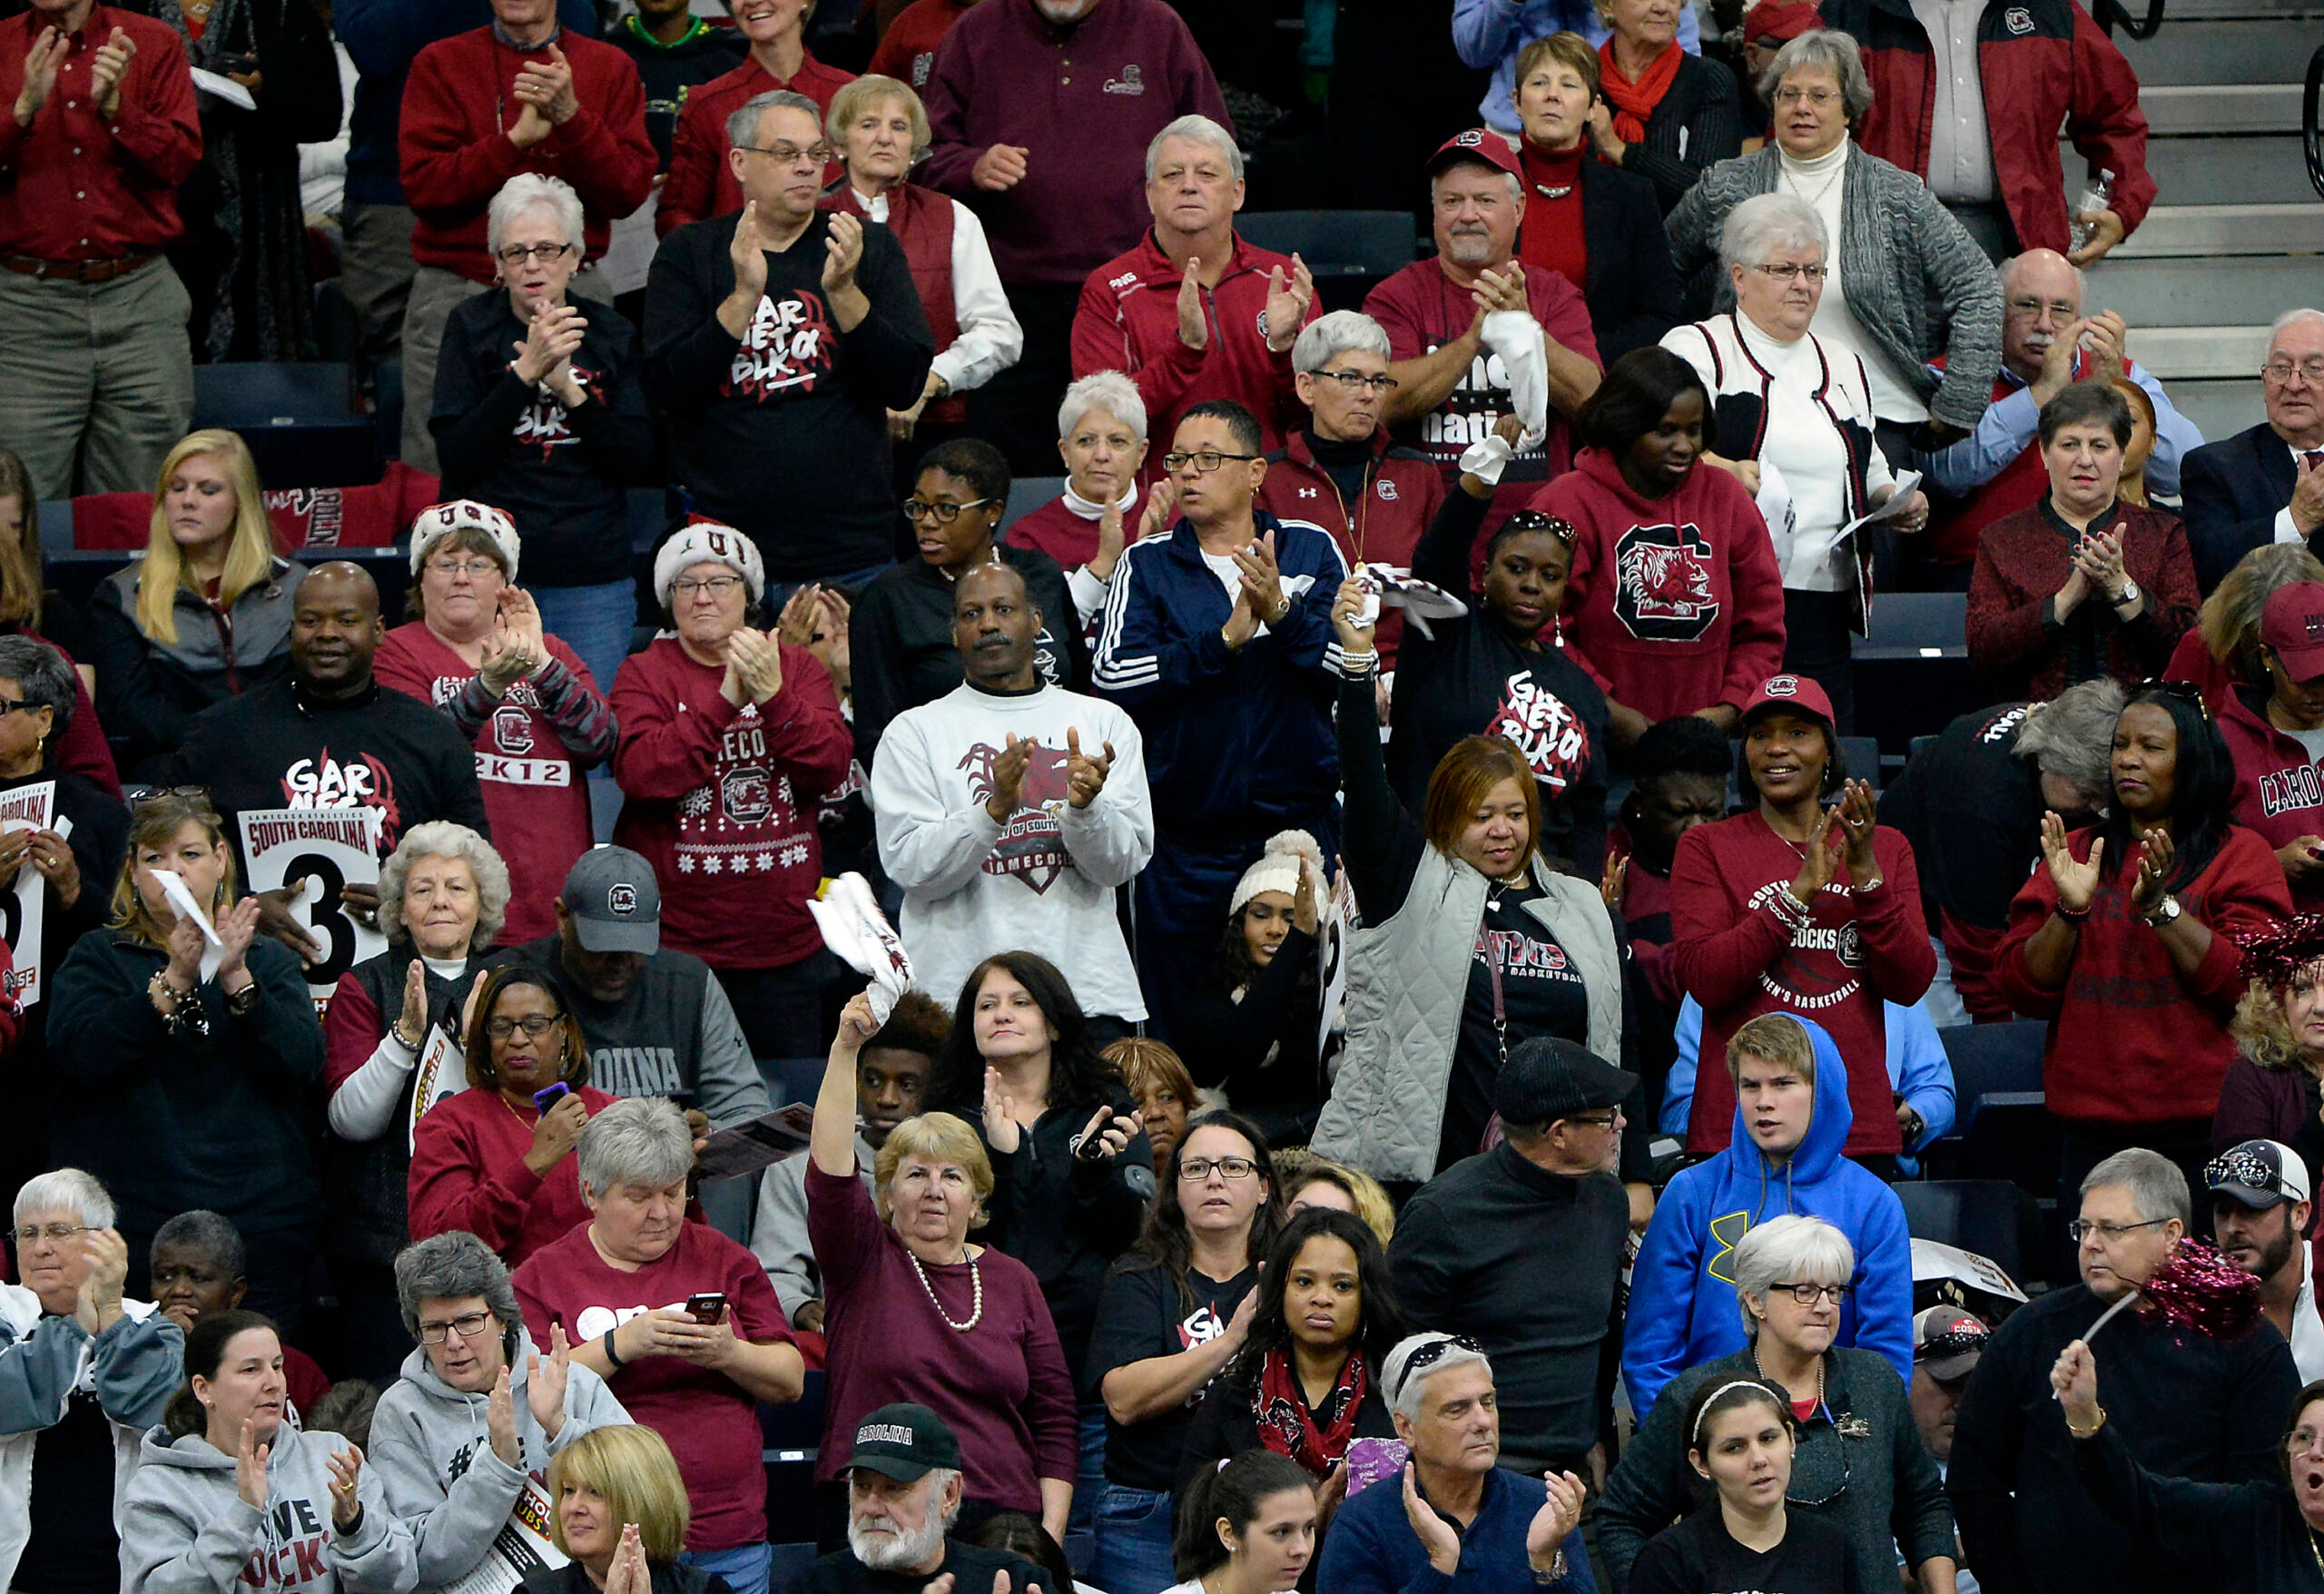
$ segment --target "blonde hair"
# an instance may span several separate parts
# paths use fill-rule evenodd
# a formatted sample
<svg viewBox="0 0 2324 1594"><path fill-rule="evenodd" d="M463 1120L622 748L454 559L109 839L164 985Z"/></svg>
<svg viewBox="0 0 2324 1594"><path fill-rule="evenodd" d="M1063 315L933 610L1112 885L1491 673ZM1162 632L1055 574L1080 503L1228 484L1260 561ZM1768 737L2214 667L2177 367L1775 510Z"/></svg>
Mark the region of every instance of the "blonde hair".
<svg viewBox="0 0 2324 1594"><path fill-rule="evenodd" d="M588 1488L606 1501L616 1536L622 1526L635 1523L647 1561L669 1564L682 1553L691 1517L685 1484L665 1440L653 1429L631 1422L598 1427L580 1436L550 1461L547 1481L553 1540L559 1550L571 1557L558 1505L566 1485Z"/></svg>
<svg viewBox="0 0 2324 1594"><path fill-rule="evenodd" d="M891 98L901 101L911 127L912 143L907 171L932 144L932 130L921 99L910 84L882 74L866 74L852 79L836 92L825 119L825 138L843 151L846 128L872 105Z"/></svg>
<svg viewBox="0 0 2324 1594"><path fill-rule="evenodd" d="M271 578L276 549L273 528L265 508L260 478L248 446L234 431L208 428L190 434L168 452L157 475L147 548L139 573L136 618L141 631L151 640L172 645L179 641L173 605L179 590L195 590L168 523L166 496L172 477L187 459L202 456L222 461L237 499L235 518L217 600L218 608L230 611L241 594Z"/></svg>
<svg viewBox="0 0 2324 1594"><path fill-rule="evenodd" d="M958 1166L969 1174L976 1205L970 1218L970 1228L981 1226L988 1215L986 1209L996 1184L990 1158L977 1131L963 1119L948 1112L929 1112L904 1120L893 1128L876 1154L873 1171L876 1208L883 1222L891 1218L890 1186L907 1156Z"/></svg>
<svg viewBox="0 0 2324 1594"><path fill-rule="evenodd" d="M2272 1072L2302 1072L2308 1068L2304 1052L2285 1015L2282 999L2286 993L2264 979L2253 979L2240 999L2229 1027L2230 1037L2258 1068Z"/></svg>
<svg viewBox="0 0 2324 1594"><path fill-rule="evenodd" d="M37 632L42 620L44 598L42 562L38 551L38 506L27 467L16 453L0 450L0 497L15 497L23 526L20 536L0 541L0 621Z"/></svg>
<svg viewBox="0 0 2324 1594"><path fill-rule="evenodd" d="M1286 1213L1305 1187L1316 1183L1329 1183L1349 1195L1355 1215L1385 1247L1393 1237L1394 1208L1384 1187L1367 1173L1320 1156L1303 1146L1275 1151L1272 1160L1277 1186L1282 1192Z"/></svg>
<svg viewBox="0 0 2324 1594"><path fill-rule="evenodd" d="M1748 1058L1793 1068L1812 1089L1816 1082L1816 1062L1812 1042L1801 1021L1787 1014L1768 1013L1749 1020L1738 1028L1728 1045L1727 1065L1730 1077L1738 1080L1741 1060Z"/></svg>
<svg viewBox="0 0 2324 1594"><path fill-rule="evenodd" d="M133 807L123 863L112 897L110 928L126 930L149 946L166 947L172 927L156 919L136 888L138 851L147 847L164 847L188 824L199 825L213 843L223 843L223 822L208 796L165 791ZM231 848L228 848L219 888L208 908L213 925L222 910L236 900L236 878Z"/></svg>
<svg viewBox="0 0 2324 1594"><path fill-rule="evenodd" d="M2256 667L2259 634L2267 599L2280 587L2299 582L2324 582L2324 563L2302 543L2270 544L2244 554L2200 607L2196 626L2213 662L2236 673L2248 684L2265 680L2265 671Z"/></svg>

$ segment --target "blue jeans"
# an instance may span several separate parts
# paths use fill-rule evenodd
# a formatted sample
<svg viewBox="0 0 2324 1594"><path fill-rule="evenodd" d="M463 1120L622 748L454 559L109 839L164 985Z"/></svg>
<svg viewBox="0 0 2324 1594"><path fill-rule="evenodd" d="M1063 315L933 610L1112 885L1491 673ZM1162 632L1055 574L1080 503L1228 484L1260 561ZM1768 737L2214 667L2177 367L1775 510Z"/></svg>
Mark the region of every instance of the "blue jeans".
<svg viewBox="0 0 2324 1594"><path fill-rule="evenodd" d="M1111 1594L1162 1594L1177 1583L1172 1553L1175 1495L1107 1483L1100 1488L1096 1510L1094 1562L1087 1580Z"/></svg>
<svg viewBox="0 0 2324 1594"><path fill-rule="evenodd" d="M1078 1412L1078 1458L1073 1501L1064 1547L1069 1564L1086 1575L1093 1566L1096 1546L1096 1518L1099 1495L1105 1487L1104 1470L1107 1439L1107 1410L1102 1401L1084 1402Z"/></svg>
<svg viewBox="0 0 2324 1594"><path fill-rule="evenodd" d="M724 1550L681 1552L678 1562L721 1578L735 1594L769 1594L772 1556L768 1544L761 1543Z"/></svg>
<svg viewBox="0 0 2324 1594"><path fill-rule="evenodd" d="M609 693L617 669L627 654L638 611L635 581L625 579L595 585L527 588L540 611L545 631L565 642L586 666L600 694Z"/></svg>

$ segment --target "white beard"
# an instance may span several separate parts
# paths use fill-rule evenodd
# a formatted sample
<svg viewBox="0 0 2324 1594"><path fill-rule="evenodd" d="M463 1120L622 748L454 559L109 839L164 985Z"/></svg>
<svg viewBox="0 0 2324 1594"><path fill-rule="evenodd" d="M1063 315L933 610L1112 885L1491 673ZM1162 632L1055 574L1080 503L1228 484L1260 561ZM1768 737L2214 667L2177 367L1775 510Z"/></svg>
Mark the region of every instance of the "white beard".
<svg viewBox="0 0 2324 1594"><path fill-rule="evenodd" d="M863 1565L877 1571L910 1571L935 1559L940 1554L945 1528L939 1515L931 1509L917 1532L907 1534L893 1530L866 1530L851 1515L847 1533L850 1550Z"/></svg>

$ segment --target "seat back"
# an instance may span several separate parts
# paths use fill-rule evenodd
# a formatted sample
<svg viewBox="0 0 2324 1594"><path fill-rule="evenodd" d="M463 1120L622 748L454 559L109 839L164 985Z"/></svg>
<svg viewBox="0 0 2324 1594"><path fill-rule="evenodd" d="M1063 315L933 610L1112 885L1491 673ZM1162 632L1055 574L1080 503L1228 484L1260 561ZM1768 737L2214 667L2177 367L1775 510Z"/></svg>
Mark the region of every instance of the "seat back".
<svg viewBox="0 0 2324 1594"><path fill-rule="evenodd" d="M1856 660L1965 658L1966 594L1961 593L1882 592L1873 604L1868 635L1852 639L1852 657Z"/></svg>
<svg viewBox="0 0 2324 1594"><path fill-rule="evenodd" d="M1004 514L999 528L999 535L1005 536L1008 528L1025 515L1051 502L1063 494L1068 478L1059 477L1019 477L1012 480Z"/></svg>
<svg viewBox="0 0 2324 1594"><path fill-rule="evenodd" d="M1236 231L1252 244L1284 254L1297 253L1315 278L1339 277L1384 278L1402 269L1417 258L1417 233L1410 211L1351 211L1296 210L1243 213L1236 218Z"/></svg>
<svg viewBox="0 0 2324 1594"><path fill-rule="evenodd" d="M2031 1196L2013 1182L1996 1179L1902 1181L1893 1186L1905 1209L1910 1235L1969 1250L1994 1262L2021 1285L2046 1274L2038 1207Z"/></svg>

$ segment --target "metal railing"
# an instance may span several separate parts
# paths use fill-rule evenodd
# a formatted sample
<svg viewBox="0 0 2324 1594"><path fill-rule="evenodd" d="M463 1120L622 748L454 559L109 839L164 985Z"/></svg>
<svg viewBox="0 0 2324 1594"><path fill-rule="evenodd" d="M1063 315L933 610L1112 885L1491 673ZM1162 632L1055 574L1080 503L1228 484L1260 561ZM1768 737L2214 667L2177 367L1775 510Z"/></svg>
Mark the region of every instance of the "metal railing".
<svg viewBox="0 0 2324 1594"><path fill-rule="evenodd" d="M2164 0L2148 0L2144 19L2134 18L2120 0L2099 0L2092 6L2093 17L2111 39L2118 24L2132 40L2141 41L2153 38L2164 20Z"/></svg>
<svg viewBox="0 0 2324 1594"><path fill-rule="evenodd" d="M2324 88L2324 44L2320 44L2311 56L2305 77L2302 97L2301 125L2304 155L2308 178L2319 197L2324 197L2324 129L2319 129L2319 90Z"/></svg>

